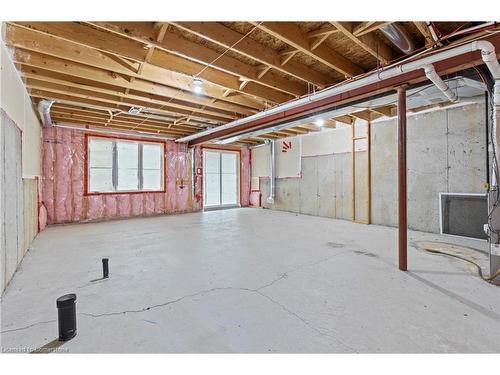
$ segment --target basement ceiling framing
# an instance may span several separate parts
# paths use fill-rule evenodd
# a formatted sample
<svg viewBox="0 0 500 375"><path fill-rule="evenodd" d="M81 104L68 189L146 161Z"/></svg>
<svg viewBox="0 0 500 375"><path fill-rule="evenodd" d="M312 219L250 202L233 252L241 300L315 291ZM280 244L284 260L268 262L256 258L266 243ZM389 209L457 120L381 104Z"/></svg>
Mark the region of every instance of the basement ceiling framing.
<svg viewBox="0 0 500 375"><path fill-rule="evenodd" d="M8 22L4 24L3 39L11 49L14 62L35 104L43 99L56 100L50 112L54 122L97 128L132 130L178 138L239 119L375 69L404 56L382 36L379 30L391 22L333 22ZM420 49L435 43L425 22L399 22ZM365 118L393 114L394 108L382 107L371 111L326 121L325 127L334 127L337 122L350 123L353 117ZM319 127L313 124L305 124L293 128L266 134L265 139L271 139L319 131ZM432 23L444 35L464 24L449 22ZM256 144L264 140L260 136L243 140L239 143ZM202 93L196 93L194 79L202 79ZM136 116L128 113L131 107L142 108Z"/></svg>

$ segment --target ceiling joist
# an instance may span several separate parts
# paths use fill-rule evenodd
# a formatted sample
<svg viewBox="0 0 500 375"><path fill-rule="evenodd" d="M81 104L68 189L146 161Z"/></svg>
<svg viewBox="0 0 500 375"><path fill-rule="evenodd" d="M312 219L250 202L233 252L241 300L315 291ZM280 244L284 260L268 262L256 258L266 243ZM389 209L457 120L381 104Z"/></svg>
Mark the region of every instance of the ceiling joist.
<svg viewBox="0 0 500 375"><path fill-rule="evenodd" d="M52 115L55 122L107 129L135 130L177 137L192 134L203 129L212 128L258 112L321 88L327 87L391 61L399 55L376 31L391 23L386 21L362 22L71 22L6 22L3 36L17 69L35 104L40 100L53 99ZM352 124L357 117L364 120L394 115L394 105L363 110L333 119L326 119L321 127L314 123L308 123L254 137L238 140L238 144L259 144L264 139L275 139L320 131L325 128L335 128L338 123ZM426 22L400 24L415 38L418 49L436 43ZM457 28L456 24L437 23L441 32L448 33ZM134 115L129 113L130 107L138 107L142 110ZM421 41L417 32L425 38L425 46Z"/></svg>
<svg viewBox="0 0 500 375"><path fill-rule="evenodd" d="M348 77L354 76L363 72L361 68L340 54L322 44L317 46L313 51L308 37L300 29L294 22L264 22L262 23L253 23L256 27L285 42L294 48Z"/></svg>
<svg viewBox="0 0 500 375"><path fill-rule="evenodd" d="M172 22L172 24L199 37L212 42L264 64L268 65L275 69L301 80L320 86L325 86L332 82L331 78L317 71L312 70L300 64L290 61L282 65L282 58L278 52L267 47L259 43L248 37L243 39L243 35L219 23L203 22Z"/></svg>
<svg viewBox="0 0 500 375"><path fill-rule="evenodd" d="M353 22L331 22L335 27L347 37L379 61L383 63L387 63L393 59L393 54L390 48L375 35L373 34L365 34L356 36L354 32L355 26Z"/></svg>

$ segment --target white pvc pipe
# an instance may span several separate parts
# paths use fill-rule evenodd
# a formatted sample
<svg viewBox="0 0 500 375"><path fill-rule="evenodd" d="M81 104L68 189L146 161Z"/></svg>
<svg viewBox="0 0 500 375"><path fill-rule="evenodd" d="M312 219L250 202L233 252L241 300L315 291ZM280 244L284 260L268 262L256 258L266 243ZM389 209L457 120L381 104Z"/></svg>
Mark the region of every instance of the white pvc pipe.
<svg viewBox="0 0 500 375"><path fill-rule="evenodd" d="M271 139L270 144L270 194L268 198L267 199L267 203L272 204L274 204L276 187L276 158L275 141Z"/></svg>
<svg viewBox="0 0 500 375"><path fill-rule="evenodd" d="M418 60L408 62L404 64L391 66L374 72L364 77L340 84L336 86L325 89L310 96L297 99L247 117L233 121L224 125L191 135L177 139L176 142L187 142L223 130L228 129L278 113L316 101L340 94L407 73L420 69L427 65L478 50L480 50L484 61L492 73L494 79L500 78L500 66L496 57L494 45L487 41L482 40L478 41L474 41L440 52L431 55Z"/></svg>
<svg viewBox="0 0 500 375"><path fill-rule="evenodd" d="M498 130L498 123L500 119L500 80L496 79L494 84L493 93L493 106L492 117L493 115L492 124L492 138L494 149L495 154L496 152L496 160L499 161L500 159L500 153L498 147L500 143L500 133ZM492 186L498 186L498 183L496 171L493 171L492 176Z"/></svg>
<svg viewBox="0 0 500 375"><path fill-rule="evenodd" d="M424 67L424 72L428 79L434 83L436 87L440 89L448 99L452 102L458 101L458 97L448 86L437 73L433 65L429 64Z"/></svg>
<svg viewBox="0 0 500 375"><path fill-rule="evenodd" d="M439 40L433 26L432 25L430 21L426 21L426 25L431 34L432 38L433 38L434 42L438 42Z"/></svg>

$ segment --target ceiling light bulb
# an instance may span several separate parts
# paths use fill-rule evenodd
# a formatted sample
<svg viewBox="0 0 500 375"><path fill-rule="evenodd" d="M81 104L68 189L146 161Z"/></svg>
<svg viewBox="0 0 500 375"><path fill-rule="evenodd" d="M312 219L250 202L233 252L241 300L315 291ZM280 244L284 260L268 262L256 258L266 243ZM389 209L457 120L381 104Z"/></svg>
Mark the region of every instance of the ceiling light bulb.
<svg viewBox="0 0 500 375"><path fill-rule="evenodd" d="M323 119L319 119L315 120L314 124L320 127L323 127L325 122Z"/></svg>
<svg viewBox="0 0 500 375"><path fill-rule="evenodd" d="M203 82L201 79L197 78L196 77L193 81L193 91L198 94L202 93L203 89Z"/></svg>

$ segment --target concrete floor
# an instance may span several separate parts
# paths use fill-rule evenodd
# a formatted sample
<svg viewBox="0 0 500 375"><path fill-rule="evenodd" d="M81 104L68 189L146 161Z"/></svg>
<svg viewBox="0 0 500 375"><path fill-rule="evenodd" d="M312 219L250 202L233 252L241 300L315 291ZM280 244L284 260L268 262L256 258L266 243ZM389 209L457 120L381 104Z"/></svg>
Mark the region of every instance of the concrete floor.
<svg viewBox="0 0 500 375"><path fill-rule="evenodd" d="M55 298L71 291L77 294L78 336L55 349L63 352L500 352L500 289L479 279L468 265L451 258L426 254L411 247L409 251L409 273L396 270L396 228L355 224L345 221L260 209L234 209L181 215L51 227L38 236L2 299L1 344L4 352L19 350L30 351L41 347L54 348L57 330ZM460 243L474 247L486 247L485 243L410 231L410 242L422 240ZM101 276L101 257L110 257L110 279L90 282ZM470 255L486 265L487 256L472 250Z"/></svg>

